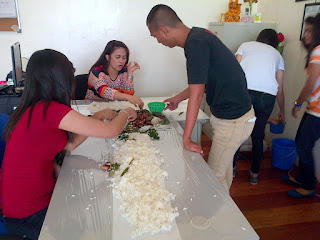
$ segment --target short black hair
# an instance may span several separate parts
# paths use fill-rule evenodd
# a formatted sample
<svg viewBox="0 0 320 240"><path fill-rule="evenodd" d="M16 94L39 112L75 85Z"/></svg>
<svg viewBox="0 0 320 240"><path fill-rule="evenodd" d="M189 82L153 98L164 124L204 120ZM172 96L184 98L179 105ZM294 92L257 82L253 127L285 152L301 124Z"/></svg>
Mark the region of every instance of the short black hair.
<svg viewBox="0 0 320 240"><path fill-rule="evenodd" d="M181 19L179 18L174 10L168 6L163 4L158 4L151 9L147 17L146 23L148 27L150 27L155 30L156 30L161 26L176 27L178 23L182 23Z"/></svg>
<svg viewBox="0 0 320 240"><path fill-rule="evenodd" d="M277 48L279 44L279 40L277 32L273 29L263 29L259 34L256 41L267 44L275 48Z"/></svg>

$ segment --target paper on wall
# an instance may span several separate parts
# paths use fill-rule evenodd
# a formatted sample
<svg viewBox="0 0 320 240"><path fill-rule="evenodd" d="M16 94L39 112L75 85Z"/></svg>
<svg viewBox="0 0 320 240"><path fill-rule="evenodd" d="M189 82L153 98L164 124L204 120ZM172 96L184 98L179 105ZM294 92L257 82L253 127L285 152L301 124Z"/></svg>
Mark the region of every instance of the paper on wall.
<svg viewBox="0 0 320 240"><path fill-rule="evenodd" d="M15 4L15 0L0 0L0 18L13 18L17 17Z"/></svg>

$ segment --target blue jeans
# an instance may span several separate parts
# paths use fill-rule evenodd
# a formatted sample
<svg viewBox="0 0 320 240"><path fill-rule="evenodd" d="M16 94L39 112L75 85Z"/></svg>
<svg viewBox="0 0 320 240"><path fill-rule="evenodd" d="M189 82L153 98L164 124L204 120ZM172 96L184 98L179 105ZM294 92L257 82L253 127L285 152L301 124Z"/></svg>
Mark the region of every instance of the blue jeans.
<svg viewBox="0 0 320 240"><path fill-rule="evenodd" d="M251 136L252 140L252 162L251 171L254 173L259 173L261 161L263 156L263 142L265 135L265 127L273 109L276 97L267 93L260 92L251 90L249 90L249 94L251 98L253 107L255 112L256 120ZM234 169L237 165L236 161L240 150L240 147L235 154L233 162Z"/></svg>
<svg viewBox="0 0 320 240"><path fill-rule="evenodd" d="M276 97L270 94L251 90L249 90L249 94L251 98L253 107L255 112L256 120L254 128L251 135L252 141L252 162L251 171L254 173L259 173L261 161L263 156L263 142L265 135L265 127L274 107Z"/></svg>
<svg viewBox="0 0 320 240"><path fill-rule="evenodd" d="M315 190L314 160L312 151L314 147L315 143L320 137L320 118L309 114L305 113L301 121L297 132L295 141L296 141L298 156L299 154L299 176L295 179L302 184L302 188L309 190Z"/></svg>
<svg viewBox="0 0 320 240"><path fill-rule="evenodd" d="M25 218L20 219L10 218L3 216L2 217L4 223L9 234L10 234L22 237L25 236L30 239L34 240L38 239L41 230L46 214L48 207L45 208Z"/></svg>

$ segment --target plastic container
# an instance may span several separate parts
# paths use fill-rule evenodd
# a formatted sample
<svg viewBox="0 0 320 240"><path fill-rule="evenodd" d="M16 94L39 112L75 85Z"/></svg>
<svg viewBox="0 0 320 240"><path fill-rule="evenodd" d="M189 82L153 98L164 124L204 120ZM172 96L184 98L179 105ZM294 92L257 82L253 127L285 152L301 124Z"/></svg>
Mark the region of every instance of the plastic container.
<svg viewBox="0 0 320 240"><path fill-rule="evenodd" d="M295 141L290 139L284 138L278 138L272 140L272 166L273 166L282 170L288 170L292 168L296 159L297 154L296 149L296 145Z"/></svg>
<svg viewBox="0 0 320 240"><path fill-rule="evenodd" d="M163 102L151 102L147 104L149 105L148 106L151 112L156 113L161 113L164 109L166 104Z"/></svg>
<svg viewBox="0 0 320 240"><path fill-rule="evenodd" d="M271 122L270 123L270 132L276 134L282 134L284 132L285 124L275 124Z"/></svg>

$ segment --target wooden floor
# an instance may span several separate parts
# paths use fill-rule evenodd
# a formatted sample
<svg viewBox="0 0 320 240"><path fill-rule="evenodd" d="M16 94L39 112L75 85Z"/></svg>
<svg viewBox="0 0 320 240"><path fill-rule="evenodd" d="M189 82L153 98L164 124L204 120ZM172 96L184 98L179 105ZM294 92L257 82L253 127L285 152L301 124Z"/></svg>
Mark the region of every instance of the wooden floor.
<svg viewBox="0 0 320 240"><path fill-rule="evenodd" d="M271 155L269 150L265 153L261 167L259 180L258 184L254 186L249 183L248 170L251 165L251 157L250 153L243 153L239 156L243 159L238 161L238 169L230 190L230 194L234 201L255 230L262 240L320 240L320 197L316 196L312 198L304 199L295 199L288 197L286 191L293 189L293 187L281 181L281 175L286 175L288 172L271 167ZM206 135L202 134L202 146L205 154L204 158L207 160L211 144L210 140ZM316 193L320 196L320 184L317 185ZM297 169L294 169L292 172L293 175Z"/></svg>

